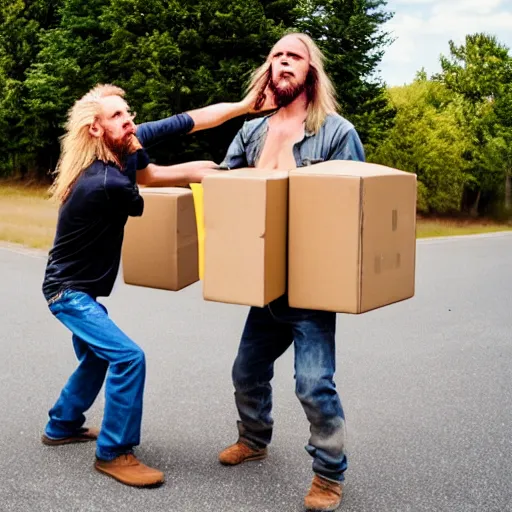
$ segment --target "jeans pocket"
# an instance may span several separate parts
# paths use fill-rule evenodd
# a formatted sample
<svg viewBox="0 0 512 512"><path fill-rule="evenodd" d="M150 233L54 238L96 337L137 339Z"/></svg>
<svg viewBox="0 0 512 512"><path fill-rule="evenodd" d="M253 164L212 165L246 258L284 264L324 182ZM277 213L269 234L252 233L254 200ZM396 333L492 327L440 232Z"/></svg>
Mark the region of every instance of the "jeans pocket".
<svg viewBox="0 0 512 512"><path fill-rule="evenodd" d="M47 304L49 309L51 313L55 315L61 308L61 302L65 293L65 290L61 291L60 291L49 299L48 298Z"/></svg>
<svg viewBox="0 0 512 512"><path fill-rule="evenodd" d="M80 301L85 294L69 289L64 289L48 300L48 306L50 310L53 314L60 312L64 308L66 303L75 303L74 306L76 306Z"/></svg>

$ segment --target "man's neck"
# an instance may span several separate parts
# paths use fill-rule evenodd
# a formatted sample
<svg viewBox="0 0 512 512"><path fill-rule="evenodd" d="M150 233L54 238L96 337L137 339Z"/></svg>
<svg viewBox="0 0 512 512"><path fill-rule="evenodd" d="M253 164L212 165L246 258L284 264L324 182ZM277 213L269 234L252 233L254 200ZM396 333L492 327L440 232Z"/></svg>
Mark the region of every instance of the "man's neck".
<svg viewBox="0 0 512 512"><path fill-rule="evenodd" d="M307 100L306 93L304 92L295 99L295 100L285 107L281 107L275 115L276 119L283 122L296 121L300 120L301 122L305 121L307 114Z"/></svg>

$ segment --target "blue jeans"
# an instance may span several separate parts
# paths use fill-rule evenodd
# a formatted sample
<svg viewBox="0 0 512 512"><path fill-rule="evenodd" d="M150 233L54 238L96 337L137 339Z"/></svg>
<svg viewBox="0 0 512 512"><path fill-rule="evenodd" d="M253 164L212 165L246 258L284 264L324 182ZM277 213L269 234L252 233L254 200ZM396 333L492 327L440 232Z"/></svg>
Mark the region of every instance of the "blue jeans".
<svg viewBox="0 0 512 512"><path fill-rule="evenodd" d="M251 308L246 322L237 356L233 366L232 375L235 391L235 400L240 418L238 422L239 440L254 448L263 448L271 442L273 423L271 416L272 402L272 390L270 382L273 377L275 360L283 354L293 342L295 351L295 370L296 394L301 403L310 424L310 437L306 450L313 458L313 471L324 478L339 482L344 481L344 473L347 468L347 460L345 452L345 417L333 379L335 371L335 335L336 313L292 308L288 306L287 297L283 296L263 308Z"/></svg>
<svg viewBox="0 0 512 512"><path fill-rule="evenodd" d="M137 345L120 330L109 317L106 308L86 293L66 289L60 297L49 305L50 311L73 333L72 340L79 365L66 384L55 404L49 412L50 419L45 429L46 435L52 438L60 438L72 435L80 430L85 421L84 412L91 407L99 392L106 377L104 416L100 434L97 440L96 457L105 460L111 460L123 453L130 453L133 447L140 442L143 396L145 377L145 355L141 348Z"/></svg>

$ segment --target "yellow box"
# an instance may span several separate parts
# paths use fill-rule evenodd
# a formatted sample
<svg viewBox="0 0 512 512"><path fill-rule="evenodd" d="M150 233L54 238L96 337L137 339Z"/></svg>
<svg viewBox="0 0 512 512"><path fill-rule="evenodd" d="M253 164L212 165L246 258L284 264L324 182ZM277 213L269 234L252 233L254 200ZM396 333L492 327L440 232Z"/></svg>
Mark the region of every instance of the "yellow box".
<svg viewBox="0 0 512 512"><path fill-rule="evenodd" d="M204 229L203 185L199 183L191 183L190 186L193 196L197 227L198 245L199 280L203 280L204 276L204 240L205 236Z"/></svg>

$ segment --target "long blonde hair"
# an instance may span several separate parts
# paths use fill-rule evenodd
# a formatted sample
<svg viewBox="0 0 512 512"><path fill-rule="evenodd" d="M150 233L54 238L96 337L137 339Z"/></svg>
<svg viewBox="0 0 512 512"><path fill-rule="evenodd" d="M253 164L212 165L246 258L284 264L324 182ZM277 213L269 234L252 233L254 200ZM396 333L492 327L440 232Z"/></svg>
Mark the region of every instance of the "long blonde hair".
<svg viewBox="0 0 512 512"><path fill-rule="evenodd" d="M54 173L56 177L49 191L53 199L61 203L65 202L72 186L83 171L97 159L106 162L110 161L117 162L117 159L105 144L103 137L94 137L89 132L90 127L101 111L101 99L107 97L115 95L124 97L126 91L116 86L108 84L104 85L98 84L74 104L69 111L66 126L66 132L61 138L61 154Z"/></svg>
<svg viewBox="0 0 512 512"><path fill-rule="evenodd" d="M292 31L287 33L282 37L294 36L304 44L308 51L310 59L310 68L306 82L306 88L308 100L306 123L305 126L308 131L317 133L328 114L337 113L338 105L335 96L335 89L330 79L327 75L324 69L324 56L314 41L306 34ZM256 90L262 95L271 78L271 58L272 52L270 52L264 64L255 70L252 74L248 87L248 91Z"/></svg>

